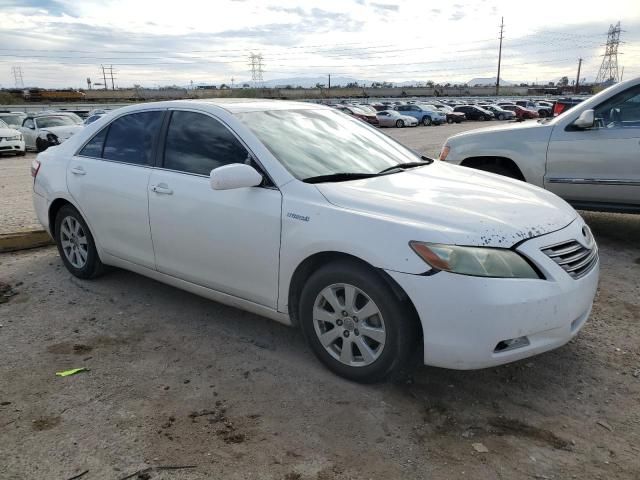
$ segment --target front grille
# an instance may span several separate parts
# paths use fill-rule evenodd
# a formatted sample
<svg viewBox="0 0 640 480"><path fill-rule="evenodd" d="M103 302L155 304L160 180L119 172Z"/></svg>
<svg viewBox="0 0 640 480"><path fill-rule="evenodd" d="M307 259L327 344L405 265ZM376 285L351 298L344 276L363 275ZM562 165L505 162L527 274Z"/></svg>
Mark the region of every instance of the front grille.
<svg viewBox="0 0 640 480"><path fill-rule="evenodd" d="M575 240L571 240L543 248L542 251L566 271L572 278L579 279L588 273L595 265L598 259L597 245L592 241L592 248L587 248Z"/></svg>

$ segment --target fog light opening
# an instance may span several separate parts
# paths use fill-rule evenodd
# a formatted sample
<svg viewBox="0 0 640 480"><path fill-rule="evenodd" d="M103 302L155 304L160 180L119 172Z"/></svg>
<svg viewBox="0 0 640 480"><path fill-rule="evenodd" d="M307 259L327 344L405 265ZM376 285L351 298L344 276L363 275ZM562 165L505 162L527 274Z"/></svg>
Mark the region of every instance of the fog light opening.
<svg viewBox="0 0 640 480"><path fill-rule="evenodd" d="M530 343L527 337L524 336L516 338L499 341L494 350L494 353L500 353L524 347L530 345Z"/></svg>

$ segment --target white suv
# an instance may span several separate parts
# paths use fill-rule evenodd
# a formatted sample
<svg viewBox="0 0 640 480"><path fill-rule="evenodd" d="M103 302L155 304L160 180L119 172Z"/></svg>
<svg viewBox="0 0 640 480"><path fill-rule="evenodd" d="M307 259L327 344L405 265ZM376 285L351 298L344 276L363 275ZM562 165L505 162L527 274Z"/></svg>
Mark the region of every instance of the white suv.
<svg viewBox="0 0 640 480"><path fill-rule="evenodd" d="M34 204L40 221L54 237L66 268L79 278L92 278L108 265L124 268L209 298L301 327L313 351L333 372L358 381L376 381L401 368L419 347L425 364L460 369L488 367L527 357L563 345L585 325L599 280L597 247L581 217L556 195L523 183L422 158L367 124L326 107L298 102L241 101L180 101L135 105L107 114L59 146L40 154L34 162Z"/></svg>
<svg viewBox="0 0 640 480"><path fill-rule="evenodd" d="M471 131L452 136L445 143L439 158L448 162L504 175L534 184L554 192L578 208L585 209L632 212L640 212L640 77L610 87L555 118Z"/></svg>

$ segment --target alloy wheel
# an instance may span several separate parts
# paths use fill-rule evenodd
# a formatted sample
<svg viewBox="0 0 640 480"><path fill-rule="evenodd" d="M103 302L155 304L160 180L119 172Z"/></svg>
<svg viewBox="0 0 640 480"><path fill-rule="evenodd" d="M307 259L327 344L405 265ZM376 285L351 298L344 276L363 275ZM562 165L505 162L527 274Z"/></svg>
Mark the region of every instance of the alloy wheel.
<svg viewBox="0 0 640 480"><path fill-rule="evenodd" d="M78 220L72 216L67 216L62 221L60 225L60 236L61 246L66 258L72 266L78 269L82 269L86 265L88 257L88 245L86 233Z"/></svg>
<svg viewBox="0 0 640 480"><path fill-rule="evenodd" d="M321 344L332 357L347 366L360 367L369 365L377 360L383 352L387 335L383 318L380 310L373 300L363 291L352 285L343 283L326 286L316 297L313 309L313 323L315 332Z"/></svg>

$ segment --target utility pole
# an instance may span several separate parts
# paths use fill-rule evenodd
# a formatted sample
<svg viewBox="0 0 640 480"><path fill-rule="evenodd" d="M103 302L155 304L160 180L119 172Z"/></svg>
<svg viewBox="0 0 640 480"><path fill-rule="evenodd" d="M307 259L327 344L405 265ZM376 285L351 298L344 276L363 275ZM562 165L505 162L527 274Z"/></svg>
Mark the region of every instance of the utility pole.
<svg viewBox="0 0 640 480"><path fill-rule="evenodd" d="M582 60L584 59L580 58L579 61L577 75L575 85L575 92L576 94L579 93L579 87L581 68Z"/></svg>
<svg viewBox="0 0 640 480"><path fill-rule="evenodd" d="M110 73L111 79L112 90L115 90L114 83L113 69L113 65L110 65L109 69Z"/></svg>
<svg viewBox="0 0 640 480"><path fill-rule="evenodd" d="M258 87L257 86L258 82L262 82L263 78L263 73L262 64L263 58L262 54L254 54L252 51L249 56L249 65L251 68L251 76L254 83L254 88Z"/></svg>
<svg viewBox="0 0 640 480"><path fill-rule="evenodd" d="M328 89L331 89L331 74L328 74Z"/></svg>
<svg viewBox="0 0 640 480"><path fill-rule="evenodd" d="M499 94L500 86L501 64L501 55L503 38L504 26L504 17L501 17L500 33L499 44L499 52L498 67L496 83L496 96L500 95Z"/></svg>
<svg viewBox="0 0 640 480"><path fill-rule="evenodd" d="M106 78L106 74L104 65L101 65L102 72L103 76L103 81L104 81L103 85L105 90L109 89L108 88Z"/></svg>

